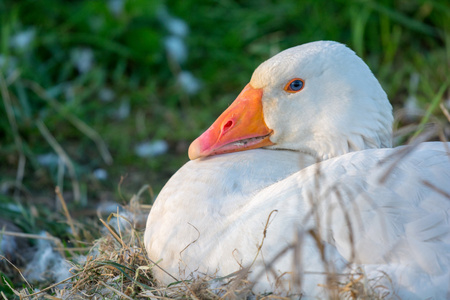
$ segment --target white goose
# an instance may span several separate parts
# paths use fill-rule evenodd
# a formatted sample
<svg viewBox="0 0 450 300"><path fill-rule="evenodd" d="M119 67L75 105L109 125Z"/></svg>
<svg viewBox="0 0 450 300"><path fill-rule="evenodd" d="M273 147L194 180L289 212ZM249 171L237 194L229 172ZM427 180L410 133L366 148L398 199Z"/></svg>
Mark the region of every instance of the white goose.
<svg viewBox="0 0 450 300"><path fill-rule="evenodd" d="M191 144L189 151L190 160L171 178L159 195L149 215L145 235L145 243L149 257L176 278L187 279L205 274L225 276L245 267L250 267L249 279L256 282L254 292L272 291L321 297L328 294L333 281L344 280L324 274L347 272L357 266L364 274L368 285L376 285L391 297L444 299L450 295L450 157L448 143L424 143L417 147L391 148L392 108L384 91L365 63L344 45L335 42L319 41L295 47L282 52L263 63L256 69L249 83L234 102L211 127ZM167 284L175 280L158 268L154 268L156 278Z"/></svg>

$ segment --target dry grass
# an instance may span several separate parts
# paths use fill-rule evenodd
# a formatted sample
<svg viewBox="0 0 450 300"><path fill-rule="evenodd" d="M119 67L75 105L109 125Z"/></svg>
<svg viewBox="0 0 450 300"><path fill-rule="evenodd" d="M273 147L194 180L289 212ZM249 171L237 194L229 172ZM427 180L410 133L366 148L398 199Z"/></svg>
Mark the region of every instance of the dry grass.
<svg viewBox="0 0 450 300"><path fill-rule="evenodd" d="M148 207L138 203L138 196L134 196L121 213L117 212L110 215L106 221L100 218L106 233L102 238L98 239L90 249L88 254L80 260L80 256L67 261L72 265L70 271L73 275L62 281L53 284L38 291L34 291L31 284L27 282L21 271L4 257L0 258L7 261L8 265L19 273L27 284L27 288L17 290L10 287L18 298L23 299L146 299L177 299L181 298L204 299L218 299L230 293L226 285L212 289L209 284L215 282L216 278L200 278L194 281L176 281L168 286L160 286L152 275L152 268L158 267L156 262L151 261L147 256L142 240L143 231L136 228L142 226L142 222L148 214ZM60 240L53 237L44 237L37 235L26 235L27 238L45 239L54 241L54 250L70 251L71 248L62 247ZM71 227L75 226L68 211L64 211ZM56 189L57 193L62 203L65 202L62 196ZM241 291L235 290L232 295L238 296ZM248 289L244 289L247 294Z"/></svg>

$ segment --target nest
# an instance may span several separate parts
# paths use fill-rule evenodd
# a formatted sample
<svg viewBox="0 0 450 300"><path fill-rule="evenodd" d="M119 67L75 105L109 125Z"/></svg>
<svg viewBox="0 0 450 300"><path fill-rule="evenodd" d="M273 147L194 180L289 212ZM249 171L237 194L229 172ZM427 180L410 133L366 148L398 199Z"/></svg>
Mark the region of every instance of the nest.
<svg viewBox="0 0 450 300"><path fill-rule="evenodd" d="M106 221L100 217L104 232L103 236L90 247L87 255L75 256L68 260L71 276L65 279L38 290L32 288L18 268L15 268L28 286L20 290L10 287L18 298L23 299L179 299L220 299L224 298L241 299L292 299L283 296L274 294L256 295L251 292L253 284L246 279L248 270L244 269L225 277L206 276L187 281L175 281L167 286L161 284L152 276L152 270L159 267L157 262L151 261L148 257L143 242L143 231L136 228L144 228L145 221L150 207L139 204L139 194L133 197L128 205L120 212L110 214ZM386 276L380 276L380 282L368 282L363 273L357 272L339 277L339 281L330 274L331 280L326 288L329 292L329 299L382 299L393 295L382 293L386 290L381 281L386 282ZM72 250L64 246L59 242L53 245L62 252ZM71 228L77 227L72 223ZM61 201L65 200L60 196Z"/></svg>

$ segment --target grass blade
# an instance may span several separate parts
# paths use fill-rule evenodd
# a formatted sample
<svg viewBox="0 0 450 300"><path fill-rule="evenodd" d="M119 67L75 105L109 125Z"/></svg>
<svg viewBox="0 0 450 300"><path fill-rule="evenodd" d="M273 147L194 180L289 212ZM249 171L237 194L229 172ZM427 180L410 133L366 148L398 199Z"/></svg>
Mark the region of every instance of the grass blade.
<svg viewBox="0 0 450 300"><path fill-rule="evenodd" d="M45 125L41 120L36 121L36 125L43 136L49 144L58 155L64 162L68 169L71 179L73 192L74 196L74 200L77 202L81 202L81 195L80 186L77 177L76 173L75 168L70 158L61 146L52 135Z"/></svg>

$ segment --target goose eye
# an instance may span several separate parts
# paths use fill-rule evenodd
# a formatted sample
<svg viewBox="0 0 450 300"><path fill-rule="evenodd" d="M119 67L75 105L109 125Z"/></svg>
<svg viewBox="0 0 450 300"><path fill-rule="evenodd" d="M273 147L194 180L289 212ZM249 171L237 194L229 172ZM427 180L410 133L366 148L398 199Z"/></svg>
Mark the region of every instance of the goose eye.
<svg viewBox="0 0 450 300"><path fill-rule="evenodd" d="M294 93L298 92L303 89L304 85L304 81L303 80L299 78L295 78L288 82L284 89L286 91L290 93Z"/></svg>

